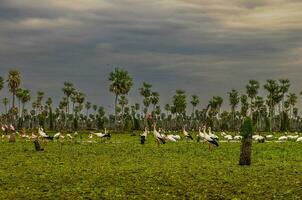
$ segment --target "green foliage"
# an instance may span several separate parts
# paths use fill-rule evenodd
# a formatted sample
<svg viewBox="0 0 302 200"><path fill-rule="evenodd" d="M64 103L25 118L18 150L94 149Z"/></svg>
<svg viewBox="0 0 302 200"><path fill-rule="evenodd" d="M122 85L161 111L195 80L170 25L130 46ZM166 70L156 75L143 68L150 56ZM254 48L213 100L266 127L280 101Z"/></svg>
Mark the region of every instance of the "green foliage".
<svg viewBox="0 0 302 200"><path fill-rule="evenodd" d="M240 134L244 137L242 138L247 138L251 136L251 134L252 136L254 132L253 121L250 119L252 118L246 117L244 120L243 125L242 125Z"/></svg>
<svg viewBox="0 0 302 200"><path fill-rule="evenodd" d="M70 142L50 142L46 145L42 144L45 152L35 152L33 142L22 142L17 138L16 144L10 144L6 141L1 141L0 146L0 169L1 185L0 189L1 199L301 199L301 169L302 149L301 144L288 142L281 145L279 143L253 144L253 165L248 168L237 166L237 162L240 143L222 143L219 148L209 153L207 144L182 142L176 143L168 143L157 148L152 135L148 135L146 144L142 147L139 143L139 137L131 137L127 134L113 134L110 141L106 142L74 144ZM88 134L83 134L83 141L87 140Z"/></svg>

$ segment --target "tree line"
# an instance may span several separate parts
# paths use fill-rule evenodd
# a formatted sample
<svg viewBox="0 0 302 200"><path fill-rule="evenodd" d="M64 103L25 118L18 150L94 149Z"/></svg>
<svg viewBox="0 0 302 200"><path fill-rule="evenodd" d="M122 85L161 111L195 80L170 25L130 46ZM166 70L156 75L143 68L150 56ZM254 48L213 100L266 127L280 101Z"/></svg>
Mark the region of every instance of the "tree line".
<svg viewBox="0 0 302 200"><path fill-rule="evenodd" d="M39 126L52 130L67 130L72 131L86 129L102 129L106 127L112 129L129 131L140 130L155 123L166 129L173 130L177 130L185 125L189 129L197 130L201 124L207 124L217 131L221 130L228 131L238 131L246 117L251 117L257 131L302 131L301 120L296 106L298 98L297 94L290 92L291 81L287 79L271 80L267 80L263 87L257 80L250 80L246 86L246 93L240 95L237 90L233 89L228 92L228 100L224 100L221 96L213 96L203 109L198 109L200 102L198 95L194 94L189 96L184 90L177 89L170 102L161 107L160 104L160 96L158 92L154 91L150 83L143 82L138 91L141 97L141 101L130 105L128 99L128 95L133 86L133 80L129 73L125 70L120 68L115 68L109 75L108 80L110 83L109 91L114 94L114 114L106 113L104 107L94 104L86 100L86 95L75 87L72 82L64 82L62 89L63 96L58 105L54 106L51 97L45 97L45 93L41 91L37 91L36 99L31 98L32 94L30 90L21 87L22 80L20 72L16 70L9 70L6 80L0 76L0 92L6 85L12 97L5 97L1 100L5 111L1 115L1 124L12 124L19 128L35 129ZM230 110L222 110L222 106L226 101L230 106ZM266 96L259 96L259 92L261 88L266 92Z"/></svg>

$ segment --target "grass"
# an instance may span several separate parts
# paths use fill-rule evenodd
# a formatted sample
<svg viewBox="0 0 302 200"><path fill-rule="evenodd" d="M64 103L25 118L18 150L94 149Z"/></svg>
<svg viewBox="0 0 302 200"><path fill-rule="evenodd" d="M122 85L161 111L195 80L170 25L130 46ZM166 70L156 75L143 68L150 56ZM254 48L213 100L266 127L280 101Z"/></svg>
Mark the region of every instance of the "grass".
<svg viewBox="0 0 302 200"><path fill-rule="evenodd" d="M12 144L5 141L0 142L0 199L300 199L302 195L302 145L296 142L276 143L253 143L252 167L243 167L238 165L240 143L221 143L220 147L209 153L207 144L192 142L169 143L158 148L150 135L146 145L140 145L138 136L123 135L113 135L109 142L73 144L69 142L50 142L44 145L45 152L35 152L33 143L18 141Z"/></svg>

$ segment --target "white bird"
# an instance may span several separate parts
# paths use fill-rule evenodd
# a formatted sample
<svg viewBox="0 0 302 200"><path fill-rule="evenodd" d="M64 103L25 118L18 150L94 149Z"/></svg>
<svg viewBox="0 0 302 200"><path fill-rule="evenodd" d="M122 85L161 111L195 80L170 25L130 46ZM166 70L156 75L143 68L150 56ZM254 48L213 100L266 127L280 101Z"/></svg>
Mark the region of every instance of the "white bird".
<svg viewBox="0 0 302 200"><path fill-rule="evenodd" d="M51 137L46 133L44 132L42 128L39 128L38 131L39 135L44 138L47 139L53 140L53 137Z"/></svg>
<svg viewBox="0 0 302 200"><path fill-rule="evenodd" d="M298 137L296 141L298 142L302 142L302 137L299 137L299 139Z"/></svg>
<svg viewBox="0 0 302 200"><path fill-rule="evenodd" d="M93 138L93 134L90 134L88 138L91 139Z"/></svg>
<svg viewBox="0 0 302 200"><path fill-rule="evenodd" d="M225 139L229 142L229 141L233 140L233 137L230 135L225 135L224 138Z"/></svg>
<svg viewBox="0 0 302 200"><path fill-rule="evenodd" d="M1 128L4 133L6 130L6 129L2 124Z"/></svg>
<svg viewBox="0 0 302 200"><path fill-rule="evenodd" d="M260 135L259 134L256 138L255 136L255 140L262 143L265 141L265 137L264 137Z"/></svg>
<svg viewBox="0 0 302 200"><path fill-rule="evenodd" d="M156 139L158 146L160 143L165 144L166 142L164 138L156 129L156 125L154 123L153 126L153 134Z"/></svg>
<svg viewBox="0 0 302 200"><path fill-rule="evenodd" d="M107 130L105 128L105 133L92 133L98 137L103 138L110 138L111 136L108 132L107 134Z"/></svg>
<svg viewBox="0 0 302 200"><path fill-rule="evenodd" d="M183 126L183 134L188 138L192 140L193 140L193 137L190 135L192 134L190 134L185 130L185 126Z"/></svg>
<svg viewBox="0 0 302 200"><path fill-rule="evenodd" d="M211 127L208 128L209 134L209 136L217 140L219 140L218 136L212 133L211 131Z"/></svg>
<svg viewBox="0 0 302 200"><path fill-rule="evenodd" d="M70 135L72 134L67 134L66 137L70 138L68 139L72 139L74 138Z"/></svg>
<svg viewBox="0 0 302 200"><path fill-rule="evenodd" d="M204 140L204 134L205 133L201 132L201 127L199 127L199 129L197 137L197 142L201 141L199 140Z"/></svg>
<svg viewBox="0 0 302 200"><path fill-rule="evenodd" d="M277 139L280 141L286 141L288 139L287 136L282 136Z"/></svg>
<svg viewBox="0 0 302 200"><path fill-rule="evenodd" d="M222 132L221 133L222 138L223 137L227 135L224 131Z"/></svg>
<svg viewBox="0 0 302 200"><path fill-rule="evenodd" d="M144 144L146 140L148 133L147 127L146 126L144 131L140 136L141 140L141 144Z"/></svg>
<svg viewBox="0 0 302 200"><path fill-rule="evenodd" d="M78 134L77 130L74 134L74 136L77 136Z"/></svg>
<svg viewBox="0 0 302 200"><path fill-rule="evenodd" d="M10 125L10 129L11 131L15 131L15 129L13 125L11 123Z"/></svg>
<svg viewBox="0 0 302 200"><path fill-rule="evenodd" d="M56 139L60 137L61 133L62 132L59 132L55 134L54 137Z"/></svg>
<svg viewBox="0 0 302 200"><path fill-rule="evenodd" d="M166 141L177 142L177 141L174 137L173 135L169 135L165 136L165 139Z"/></svg>
<svg viewBox="0 0 302 200"><path fill-rule="evenodd" d="M267 134L266 139L273 139L275 137L272 135L268 135Z"/></svg>
<svg viewBox="0 0 302 200"><path fill-rule="evenodd" d="M241 140L242 138L242 136L238 135L236 136L234 136L234 140Z"/></svg>
<svg viewBox="0 0 302 200"><path fill-rule="evenodd" d="M212 137L208 134L206 132L206 128L204 125L204 136L205 140L209 143L209 150L211 150L211 145L213 144L218 147L219 145L218 141L216 141L218 140Z"/></svg>

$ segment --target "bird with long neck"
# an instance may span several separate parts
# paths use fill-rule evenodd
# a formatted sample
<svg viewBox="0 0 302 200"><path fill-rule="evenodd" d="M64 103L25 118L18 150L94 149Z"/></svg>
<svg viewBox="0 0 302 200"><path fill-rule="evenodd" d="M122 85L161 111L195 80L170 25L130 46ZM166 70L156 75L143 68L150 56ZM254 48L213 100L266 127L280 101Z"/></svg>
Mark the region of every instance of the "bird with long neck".
<svg viewBox="0 0 302 200"><path fill-rule="evenodd" d="M183 128L183 133L186 137L187 138L193 140L193 136L192 138L191 134L189 134L186 130L184 125Z"/></svg>
<svg viewBox="0 0 302 200"><path fill-rule="evenodd" d="M144 144L146 140L148 132L147 127L145 127L144 132L140 135L141 139L141 144Z"/></svg>
<svg viewBox="0 0 302 200"><path fill-rule="evenodd" d="M156 140L157 142L158 147L160 144L160 143L165 144L166 143L164 139L160 133L156 130L156 124L153 124L153 133Z"/></svg>
<svg viewBox="0 0 302 200"><path fill-rule="evenodd" d="M204 134L205 133L201 132L201 127L199 127L198 131L198 135L197 142L200 142L198 141L203 140L204 142Z"/></svg>
<svg viewBox="0 0 302 200"><path fill-rule="evenodd" d="M203 127L204 135L204 139L208 142L209 146L209 150L213 149L212 148L212 145L214 145L218 147L219 146L218 141L206 132L206 126Z"/></svg>

